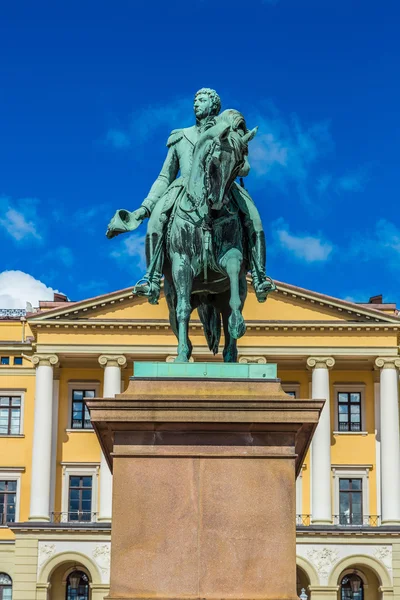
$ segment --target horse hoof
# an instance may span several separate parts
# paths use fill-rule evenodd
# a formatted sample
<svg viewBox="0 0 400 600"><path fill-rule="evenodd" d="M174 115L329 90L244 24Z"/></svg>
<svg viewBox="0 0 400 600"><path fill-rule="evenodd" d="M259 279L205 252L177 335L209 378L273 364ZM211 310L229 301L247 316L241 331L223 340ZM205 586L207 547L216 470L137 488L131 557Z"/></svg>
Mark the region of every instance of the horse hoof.
<svg viewBox="0 0 400 600"><path fill-rule="evenodd" d="M236 310L231 312L228 323L229 332L232 338L237 339L241 338L245 334L246 328L245 322L241 313L239 310Z"/></svg>

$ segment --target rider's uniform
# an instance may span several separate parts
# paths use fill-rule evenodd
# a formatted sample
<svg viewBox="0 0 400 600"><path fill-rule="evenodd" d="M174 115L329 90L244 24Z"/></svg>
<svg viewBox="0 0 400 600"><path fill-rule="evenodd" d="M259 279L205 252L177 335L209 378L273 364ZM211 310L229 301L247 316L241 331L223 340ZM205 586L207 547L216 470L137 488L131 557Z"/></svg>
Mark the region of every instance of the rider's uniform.
<svg viewBox="0 0 400 600"><path fill-rule="evenodd" d="M146 276L151 282L154 300L157 301L165 252L160 251L152 262L155 250L162 242L165 224L170 210L185 191L187 182L190 175L195 145L200 135L205 130L204 123L187 128L173 130L167 141L168 153L160 173L142 204L150 214L146 238L146 250L147 264L151 266ZM244 218L243 223L246 234L251 246L254 250L249 258L255 285L261 280L265 279L265 240L260 216L256 206L246 190L234 182L231 187L231 191ZM207 127L214 124L216 120L212 119L207 123Z"/></svg>

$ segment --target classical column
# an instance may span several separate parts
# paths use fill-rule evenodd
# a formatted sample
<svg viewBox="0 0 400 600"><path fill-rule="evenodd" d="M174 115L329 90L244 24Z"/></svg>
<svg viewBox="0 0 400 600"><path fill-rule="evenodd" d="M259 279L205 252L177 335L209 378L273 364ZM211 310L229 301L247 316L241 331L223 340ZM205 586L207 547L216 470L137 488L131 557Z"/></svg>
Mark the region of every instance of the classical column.
<svg viewBox="0 0 400 600"><path fill-rule="evenodd" d="M374 390L374 419L375 425L374 429L375 433L375 449L376 471L376 499L377 497L376 505L377 507L376 514L380 517L382 513L381 502L381 439L380 416L380 370L373 370Z"/></svg>
<svg viewBox="0 0 400 600"><path fill-rule="evenodd" d="M37 354L33 356L32 361L36 368L35 397L33 441L31 485L30 513L29 520L34 521L49 521L50 517L51 458L52 442L53 390L53 369L58 363L58 356L50 354Z"/></svg>
<svg viewBox="0 0 400 600"><path fill-rule="evenodd" d="M121 368L125 366L127 361L125 356L121 355L103 355L98 358L100 364L104 369L103 397L113 397L117 394L121 393ZM105 458L103 452L101 452L100 479L100 508L98 518L99 521L110 521L112 513L112 476Z"/></svg>
<svg viewBox="0 0 400 600"><path fill-rule="evenodd" d="M376 359L375 364L380 370L380 418L381 440L381 493L382 525L400 525L400 441L399 418L399 391L398 370L400 366L400 357L396 357L380 357Z"/></svg>
<svg viewBox="0 0 400 600"><path fill-rule="evenodd" d="M313 438L312 445L312 459L311 463L312 479L312 487L311 491L312 499L312 524L332 524L331 493L331 447L330 402L329 369L334 366L335 360L331 357L310 357L307 361L307 366L312 369L312 399L325 399L325 404L321 414L320 419Z"/></svg>
<svg viewBox="0 0 400 600"><path fill-rule="evenodd" d="M51 459L51 475L50 479L51 483L50 496L50 511L55 511L56 476L57 460L58 421L59 399L60 374L61 368L55 368L53 374L53 397L52 432Z"/></svg>

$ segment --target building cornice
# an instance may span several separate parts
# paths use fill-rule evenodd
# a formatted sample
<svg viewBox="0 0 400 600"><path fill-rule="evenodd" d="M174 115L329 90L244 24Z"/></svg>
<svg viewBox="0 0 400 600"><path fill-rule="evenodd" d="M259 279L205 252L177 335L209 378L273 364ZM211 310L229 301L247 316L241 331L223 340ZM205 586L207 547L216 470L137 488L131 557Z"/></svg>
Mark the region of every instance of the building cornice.
<svg viewBox="0 0 400 600"><path fill-rule="evenodd" d="M374 323L339 321L294 321L290 320L280 321L271 321L267 320L259 321L246 320L247 331L291 331L301 333L302 331L337 332L384 331L391 331L396 332L400 331L400 322L394 323ZM53 319L43 322L31 322L32 329L79 329L88 330L92 329L129 330L171 330L168 320L156 320L100 319L86 319L58 320ZM191 320L189 326L191 330L201 330L203 326L199 320Z"/></svg>

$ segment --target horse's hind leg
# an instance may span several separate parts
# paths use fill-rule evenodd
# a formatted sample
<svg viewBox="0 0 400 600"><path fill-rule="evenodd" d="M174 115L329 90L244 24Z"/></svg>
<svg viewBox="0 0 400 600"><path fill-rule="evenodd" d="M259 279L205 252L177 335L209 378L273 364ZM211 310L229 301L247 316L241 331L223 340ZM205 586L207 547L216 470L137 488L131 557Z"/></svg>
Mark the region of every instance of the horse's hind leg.
<svg viewBox="0 0 400 600"><path fill-rule="evenodd" d="M243 303L240 296L239 279L243 258L241 251L236 248L232 248L225 254L220 262L221 266L225 271L229 278L230 282L230 299L229 303L231 310L231 312L228 323L229 333L234 339L238 339L243 336L246 330L246 326L242 314Z"/></svg>
<svg viewBox="0 0 400 600"><path fill-rule="evenodd" d="M172 263L172 275L177 296L176 317L178 328L178 355L174 362L188 362L192 352L192 345L188 336L188 329L191 310L191 294L193 279L192 271L189 259L176 254L173 258Z"/></svg>

